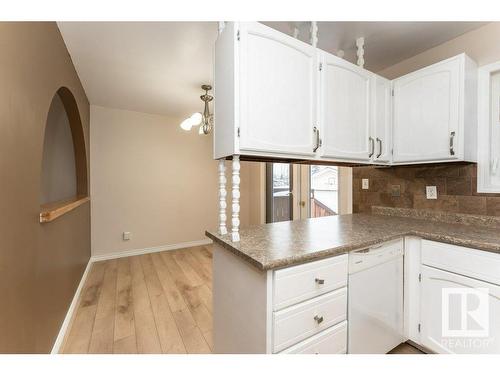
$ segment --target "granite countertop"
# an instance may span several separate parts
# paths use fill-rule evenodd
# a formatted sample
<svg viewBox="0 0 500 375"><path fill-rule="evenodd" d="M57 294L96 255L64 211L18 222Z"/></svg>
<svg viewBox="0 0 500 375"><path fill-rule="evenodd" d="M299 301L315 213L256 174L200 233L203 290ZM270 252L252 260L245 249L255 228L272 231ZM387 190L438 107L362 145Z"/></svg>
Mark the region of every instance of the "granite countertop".
<svg viewBox="0 0 500 375"><path fill-rule="evenodd" d="M229 235L220 236L216 231L206 231L206 235L216 243L246 260L260 270L267 270L294 265L367 247L382 242L398 238L407 235L414 235L422 238L491 252L500 253L500 229L479 225L471 225L441 222L404 217L388 216L369 214L351 214L268 224L251 227L240 231L241 242L232 242Z"/></svg>

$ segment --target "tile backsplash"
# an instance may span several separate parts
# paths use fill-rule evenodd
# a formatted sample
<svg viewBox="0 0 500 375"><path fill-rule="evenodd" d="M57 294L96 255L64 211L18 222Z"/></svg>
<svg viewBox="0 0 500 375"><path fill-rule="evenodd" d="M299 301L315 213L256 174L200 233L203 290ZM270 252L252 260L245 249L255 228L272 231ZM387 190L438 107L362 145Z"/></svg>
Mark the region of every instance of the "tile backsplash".
<svg viewBox="0 0 500 375"><path fill-rule="evenodd" d="M377 206L410 208L459 213L500 216L500 194L483 194L477 193L477 169L476 164L455 163L451 164L386 167L353 167L353 212L371 212L371 206ZM426 199L426 186L436 186L438 197L434 200ZM361 184L363 178L369 179L369 189L363 190Z"/></svg>

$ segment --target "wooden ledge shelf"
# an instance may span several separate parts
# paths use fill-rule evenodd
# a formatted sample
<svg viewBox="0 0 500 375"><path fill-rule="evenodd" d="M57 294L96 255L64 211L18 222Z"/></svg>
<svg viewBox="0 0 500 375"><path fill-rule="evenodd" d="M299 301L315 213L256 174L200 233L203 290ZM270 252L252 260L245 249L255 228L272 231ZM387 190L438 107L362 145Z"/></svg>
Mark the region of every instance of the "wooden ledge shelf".
<svg viewBox="0 0 500 375"><path fill-rule="evenodd" d="M39 217L40 223L45 223L50 222L63 215L71 211L85 203L90 201L90 197L75 197L67 200L44 204L40 207L41 209Z"/></svg>

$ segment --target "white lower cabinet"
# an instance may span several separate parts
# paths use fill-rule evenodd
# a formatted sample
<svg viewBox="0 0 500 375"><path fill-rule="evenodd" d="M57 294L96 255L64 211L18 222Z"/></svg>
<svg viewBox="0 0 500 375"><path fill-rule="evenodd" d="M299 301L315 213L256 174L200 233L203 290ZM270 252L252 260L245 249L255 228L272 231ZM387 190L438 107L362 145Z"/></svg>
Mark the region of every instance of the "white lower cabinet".
<svg viewBox="0 0 500 375"><path fill-rule="evenodd" d="M420 296L420 344L434 352L439 353L473 354L490 353L500 354L500 255L488 252L426 240L421 240Z"/></svg>
<svg viewBox="0 0 500 375"><path fill-rule="evenodd" d="M347 254L290 267L275 271L274 274L274 296L273 300L274 306L274 311L279 310L292 305L321 295L343 287L347 285L347 278L348 258Z"/></svg>
<svg viewBox="0 0 500 375"><path fill-rule="evenodd" d="M279 353L282 354L345 354L347 350L347 322L344 321L315 335Z"/></svg>
<svg viewBox="0 0 500 375"><path fill-rule="evenodd" d="M488 283L426 266L422 266L421 309L421 342L423 346L437 353L472 354L500 354L500 286Z"/></svg>
<svg viewBox="0 0 500 375"><path fill-rule="evenodd" d="M346 320L347 316L347 288L343 288L338 290L307 301L290 307L274 313L274 323L273 332L274 352L278 352L320 332L336 324Z"/></svg>
<svg viewBox="0 0 500 375"><path fill-rule="evenodd" d="M351 322L348 313L348 296L353 290L348 282L348 262L356 263L356 254L337 256L277 270L259 271L245 260L216 244L214 248L213 265L214 353L346 353L348 335L360 327L349 327L356 319ZM409 339L429 350L438 353L491 353L500 354L500 254L425 240L415 237L405 237L404 290L404 313L405 339ZM363 280L363 284L369 285L370 280Z"/></svg>

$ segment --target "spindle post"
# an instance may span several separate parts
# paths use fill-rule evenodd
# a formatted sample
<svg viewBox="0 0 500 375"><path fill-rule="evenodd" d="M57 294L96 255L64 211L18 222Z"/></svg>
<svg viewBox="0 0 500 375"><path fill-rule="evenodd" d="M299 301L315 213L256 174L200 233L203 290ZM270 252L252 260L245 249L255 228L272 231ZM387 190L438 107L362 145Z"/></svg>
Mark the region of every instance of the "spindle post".
<svg viewBox="0 0 500 375"><path fill-rule="evenodd" d="M223 31L225 27L225 21L219 21L218 24L218 33L219 35L222 34Z"/></svg>
<svg viewBox="0 0 500 375"><path fill-rule="evenodd" d="M220 159L218 164L219 180L219 234L223 235L227 234L226 219L227 219L226 212L227 203L226 200L227 195L226 184L227 181L225 173L226 172L225 159Z"/></svg>
<svg viewBox="0 0 500 375"><path fill-rule="evenodd" d="M234 155L232 162L232 223L231 240L234 242L239 242L240 240L239 229L240 221L239 217L240 207L239 199L240 201L240 162L239 155Z"/></svg>
<svg viewBox="0 0 500 375"><path fill-rule="evenodd" d="M357 61L357 65L361 67L362 69L364 66L365 61L364 58L364 41L365 43L364 37L360 37L356 39L357 53L357 57L358 57Z"/></svg>
<svg viewBox="0 0 500 375"><path fill-rule="evenodd" d="M311 22L310 35L310 42L313 47L317 47L318 37L318 28L316 20Z"/></svg>

